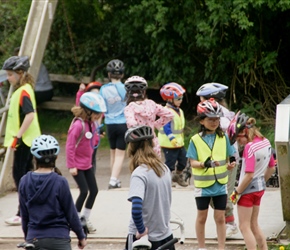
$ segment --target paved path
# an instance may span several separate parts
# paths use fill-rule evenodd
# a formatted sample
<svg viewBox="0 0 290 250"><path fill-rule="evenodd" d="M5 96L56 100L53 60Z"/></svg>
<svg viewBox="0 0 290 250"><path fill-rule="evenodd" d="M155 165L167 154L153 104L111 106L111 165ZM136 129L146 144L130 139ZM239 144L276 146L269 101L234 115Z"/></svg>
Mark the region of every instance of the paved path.
<svg viewBox="0 0 290 250"><path fill-rule="evenodd" d="M97 233L89 235L89 239L107 239L112 238L124 240L127 234L127 230L130 214L130 204L127 200L128 188L122 188L117 190L101 190L98 195L95 203L91 217L91 221L97 227ZM196 206L193 194L193 186L185 188L173 188L173 201L171 210L173 218L181 218L185 224L185 235L187 240L194 240L196 236L194 225L196 216ZM263 231L267 237L280 232L285 224L283 221L281 201L279 189L268 189L263 197L260 212L259 222ZM10 226L5 224L4 220L15 214L18 203L17 198L17 193L13 192L6 195L0 198L0 239L23 239L23 234L20 226ZM210 208L208 219L206 225L206 236L207 240L216 239L215 224L213 218L213 210ZM72 187L71 191L74 198L78 195L78 190ZM237 240L242 240L242 235L239 233L233 238ZM180 236L179 230L173 230L176 237ZM73 233L71 237L76 237Z"/></svg>

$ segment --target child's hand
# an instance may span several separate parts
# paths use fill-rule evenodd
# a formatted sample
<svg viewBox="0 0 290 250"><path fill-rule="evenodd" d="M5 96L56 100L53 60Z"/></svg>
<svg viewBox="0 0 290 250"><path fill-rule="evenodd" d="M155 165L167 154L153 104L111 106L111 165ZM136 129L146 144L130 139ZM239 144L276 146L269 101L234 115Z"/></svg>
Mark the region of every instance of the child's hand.
<svg viewBox="0 0 290 250"><path fill-rule="evenodd" d="M170 141L172 145L172 146L177 147L179 146L179 144L175 138L174 138Z"/></svg>
<svg viewBox="0 0 290 250"><path fill-rule="evenodd" d="M84 83L81 83L79 87L80 92L81 91L84 91L86 87Z"/></svg>
<svg viewBox="0 0 290 250"><path fill-rule="evenodd" d="M148 229L146 226L144 233L140 234L137 230L136 237L138 239L139 239L145 235L149 234L148 233Z"/></svg>
<svg viewBox="0 0 290 250"><path fill-rule="evenodd" d="M236 165L236 164L235 160L234 162L228 163L227 168L228 170L232 170Z"/></svg>
<svg viewBox="0 0 290 250"><path fill-rule="evenodd" d="M70 168L69 171L72 176L76 176L78 173L78 172L77 168Z"/></svg>
<svg viewBox="0 0 290 250"><path fill-rule="evenodd" d="M231 202L235 205L239 199L240 197L240 196L237 192L235 188L234 190L230 196L230 198Z"/></svg>

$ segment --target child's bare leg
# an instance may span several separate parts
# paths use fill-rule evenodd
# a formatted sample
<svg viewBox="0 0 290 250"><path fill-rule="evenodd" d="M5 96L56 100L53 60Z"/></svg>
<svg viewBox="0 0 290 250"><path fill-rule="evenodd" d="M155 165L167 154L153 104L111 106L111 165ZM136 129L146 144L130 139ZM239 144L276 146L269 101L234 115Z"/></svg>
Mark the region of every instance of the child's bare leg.
<svg viewBox="0 0 290 250"><path fill-rule="evenodd" d="M260 207L258 206L254 206L253 209L251 223L251 229L253 233L256 240L258 246L260 250L266 250L268 249L266 239L261 229L258 224L258 219L259 211Z"/></svg>
<svg viewBox="0 0 290 250"><path fill-rule="evenodd" d="M199 248L205 248L205 225L207 217L208 211L208 209L204 210L197 210L198 213L197 214L196 222L195 226L197 239L198 240L198 244Z"/></svg>
<svg viewBox="0 0 290 250"><path fill-rule="evenodd" d="M219 210L215 209L214 212L214 219L216 224L216 228L218 241L218 249L225 249L226 230L225 217L225 211L223 210Z"/></svg>

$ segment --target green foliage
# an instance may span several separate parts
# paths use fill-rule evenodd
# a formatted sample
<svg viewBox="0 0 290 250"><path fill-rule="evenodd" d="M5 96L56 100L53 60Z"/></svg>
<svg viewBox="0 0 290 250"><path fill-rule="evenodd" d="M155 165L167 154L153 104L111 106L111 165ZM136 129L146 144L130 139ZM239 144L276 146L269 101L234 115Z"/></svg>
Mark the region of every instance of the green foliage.
<svg viewBox="0 0 290 250"><path fill-rule="evenodd" d="M50 71L54 73L72 74L78 77L90 75L91 71L95 66L99 65L100 69L97 73L97 77L104 77L106 73L104 69L107 62L115 57L124 61L126 67L125 78L131 75L142 75L149 81L149 85L157 87L168 81L175 81L185 86L188 92L194 93L200 85L206 82L220 82L230 87L230 106L237 109L251 109L250 103L257 103L264 108L257 110L253 110L255 116L272 124L275 116L275 106L284 99L289 91L288 83L289 79L288 65L290 36L290 21L289 17L290 5L289 0L237 0L227 1L205 0L147 0L125 1L114 0L102 1L80 0L59 0L46 51L44 61ZM7 55L12 53L14 47L19 45L29 9L30 0L24 0L19 2L5 1L0 5L0 10L3 20L0 25L0 34L3 38L0 48L0 57L2 61Z"/></svg>

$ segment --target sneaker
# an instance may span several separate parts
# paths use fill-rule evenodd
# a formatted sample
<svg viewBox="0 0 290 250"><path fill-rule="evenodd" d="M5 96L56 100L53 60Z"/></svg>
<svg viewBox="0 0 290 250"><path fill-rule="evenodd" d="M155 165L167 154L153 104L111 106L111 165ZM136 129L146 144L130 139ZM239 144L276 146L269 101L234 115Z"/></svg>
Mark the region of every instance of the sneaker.
<svg viewBox="0 0 290 250"><path fill-rule="evenodd" d="M21 217L19 216L14 216L10 218L5 220L5 223L9 225L21 225Z"/></svg>
<svg viewBox="0 0 290 250"><path fill-rule="evenodd" d="M108 185L108 189L114 189L121 188L121 184L117 182L115 185L111 185L111 184Z"/></svg>
<svg viewBox="0 0 290 250"><path fill-rule="evenodd" d="M236 224L232 225L233 224L226 224L226 238L229 238L233 236L233 235L238 233L238 228Z"/></svg>
<svg viewBox="0 0 290 250"><path fill-rule="evenodd" d="M87 219L86 218L86 223L89 235L90 234L96 232L96 229L91 222Z"/></svg>
<svg viewBox="0 0 290 250"><path fill-rule="evenodd" d="M172 174L172 182L177 182L180 186L185 187L189 186L188 185L188 183L184 180L183 175L182 173L178 174L177 175L176 171L173 171Z"/></svg>

